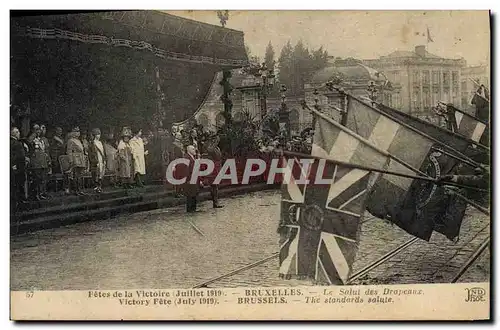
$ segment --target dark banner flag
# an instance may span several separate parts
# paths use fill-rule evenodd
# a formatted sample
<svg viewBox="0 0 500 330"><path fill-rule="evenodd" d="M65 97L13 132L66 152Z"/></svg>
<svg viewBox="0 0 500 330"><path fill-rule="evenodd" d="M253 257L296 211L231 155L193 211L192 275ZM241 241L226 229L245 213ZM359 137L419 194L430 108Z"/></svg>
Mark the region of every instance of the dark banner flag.
<svg viewBox="0 0 500 330"><path fill-rule="evenodd" d="M413 175L423 175L428 172L429 160L440 156L433 148L435 142L431 138L395 119L381 111L349 95L348 100L347 127L381 149L386 150L394 160L388 169L395 172ZM431 196L437 192L438 188L431 182L383 174L376 184L367 202L367 209L372 215L389 220L411 234L425 240L429 240L435 227L436 211L436 206Z"/></svg>
<svg viewBox="0 0 500 330"><path fill-rule="evenodd" d="M280 247L280 276L310 278L322 283L342 285L347 283L356 253L361 220L365 211L365 202L371 187L376 177L372 172L314 159L311 165L305 167L296 159L291 159L284 177L290 176L289 184L283 185L282 192L281 223L288 233ZM387 162L387 156L355 137L344 127L323 117L317 117L312 156L345 162L360 164L368 163L382 169ZM310 180L306 185L300 180L301 176ZM318 182L316 178L327 181Z"/></svg>
<svg viewBox="0 0 500 330"><path fill-rule="evenodd" d="M427 197L422 200L421 207L431 208L435 215L435 230L444 235L452 241L459 235L460 229L465 212L466 204L454 195L446 193L445 188L432 183L428 183L420 195ZM472 145L474 145L474 141L453 132L384 105L377 103L377 108L428 135L455 150L461 153L467 153L468 148ZM458 168L460 161L453 157L447 155L436 150L435 152L429 154L429 158L424 166L423 171L430 176L435 178L446 175L457 174Z"/></svg>

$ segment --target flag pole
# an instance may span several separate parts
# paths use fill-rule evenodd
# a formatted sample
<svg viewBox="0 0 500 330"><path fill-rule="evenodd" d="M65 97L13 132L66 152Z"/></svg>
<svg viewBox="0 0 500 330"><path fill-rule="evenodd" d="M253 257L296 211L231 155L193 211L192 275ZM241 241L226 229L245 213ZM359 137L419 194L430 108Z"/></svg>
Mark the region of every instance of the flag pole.
<svg viewBox="0 0 500 330"><path fill-rule="evenodd" d="M432 149L438 152L440 152L448 156L456 159L464 163L473 167L476 167L476 165L468 160L462 159L459 157L442 149L436 147L432 147Z"/></svg>
<svg viewBox="0 0 500 330"><path fill-rule="evenodd" d="M420 176L401 173L368 166L360 165L331 159L298 152L292 151L283 150L283 154L288 156L319 160L324 160L329 163L342 166L347 168L351 168L374 172L408 178L416 180L421 180L431 182L437 184L439 180L426 176ZM476 187L458 184L453 182L446 182L446 185L450 186L454 186L483 192L488 192L488 190L482 189Z"/></svg>
<svg viewBox="0 0 500 330"><path fill-rule="evenodd" d="M447 107L452 108L452 110L457 111L470 118L472 118L477 121L485 125L488 125L488 123L484 121L483 121L477 117L466 112L466 111L459 109L452 104L446 104Z"/></svg>
<svg viewBox="0 0 500 330"><path fill-rule="evenodd" d="M366 103L358 98L354 96L350 95L351 97L364 105L369 107L381 114L386 116L403 126L410 129L415 132L427 138L436 143L442 147L456 153L459 156L464 158L462 159L467 159L471 162L473 162L474 166L483 168L482 165L474 161L456 149L449 146L444 143L421 131L388 114L387 114L376 108Z"/></svg>
<svg viewBox="0 0 500 330"><path fill-rule="evenodd" d="M436 183L438 181L435 179L430 177L413 175L396 172L367 166L350 163L331 159L293 151L288 151L284 150L283 154L294 157L301 157L311 159L320 160L324 160L328 163L330 163L348 168L353 168L368 171L378 172L379 173L392 175L414 179L422 180Z"/></svg>
<svg viewBox="0 0 500 330"><path fill-rule="evenodd" d="M421 135L443 147L455 153L461 157L465 159L471 159L465 155L457 150L449 146L421 131L386 113L376 108L371 105L366 103L362 100L350 94L348 94L351 98L370 108L379 113L391 119L401 125ZM469 160L474 163L476 167L484 168L482 165L472 160ZM332 86L332 88L339 90L339 87Z"/></svg>
<svg viewBox="0 0 500 330"><path fill-rule="evenodd" d="M470 77L469 78L477 87L481 87L481 84L476 81ZM489 100L487 99L476 91L475 94L481 97L485 100L489 102ZM487 88L483 85L486 91L487 90L489 92Z"/></svg>
<svg viewBox="0 0 500 330"><path fill-rule="evenodd" d="M381 149L374 145L372 143L361 136L351 131L346 127L336 122L331 118L321 113L314 109L309 108L309 106L304 102L304 106L315 115L316 115L326 120L330 123L338 128L343 131L350 131L346 133L363 142L365 144L369 146L373 149L387 157L388 157L398 162L412 171L420 174L424 176L428 176L427 174L414 167L410 164L389 153L385 150Z"/></svg>

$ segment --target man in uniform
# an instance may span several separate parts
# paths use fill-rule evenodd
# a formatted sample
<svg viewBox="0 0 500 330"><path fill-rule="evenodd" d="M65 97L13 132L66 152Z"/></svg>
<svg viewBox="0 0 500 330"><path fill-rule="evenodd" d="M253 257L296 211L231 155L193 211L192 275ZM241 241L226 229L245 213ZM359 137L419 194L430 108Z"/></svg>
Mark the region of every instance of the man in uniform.
<svg viewBox="0 0 500 330"><path fill-rule="evenodd" d="M489 195L486 191L489 189L490 181L490 171L488 166L483 168L477 168L474 170L474 174L458 175L446 175L438 178L438 184L445 185L449 182L471 187L472 188L476 188L484 190L482 191L472 189L462 188L463 194L467 195L470 198L482 204L487 205L489 204Z"/></svg>
<svg viewBox="0 0 500 330"><path fill-rule="evenodd" d="M46 178L48 169L50 166L50 158L46 149L45 143L41 136L41 129L38 124L33 125L32 133L28 140L31 146L31 160L30 165L33 177L32 196L35 200L44 200L48 198L46 195Z"/></svg>
<svg viewBox="0 0 500 330"><path fill-rule="evenodd" d="M10 172L11 178L11 209L13 210L17 208L20 203L26 203L25 199L26 195L25 191L26 175L26 166L28 158L27 158L23 144L19 141L20 137L20 130L16 127L11 128L10 143L10 147L11 161L10 159L11 168Z"/></svg>
<svg viewBox="0 0 500 330"><path fill-rule="evenodd" d="M82 192L83 184L83 173L87 167L87 158L85 149L83 144L80 139L80 130L78 126L76 126L72 129L72 133L67 143L67 150L66 154L70 157L74 182L74 193L79 196L86 195Z"/></svg>
<svg viewBox="0 0 500 330"><path fill-rule="evenodd" d="M51 140L49 149L49 153L51 158L52 164L52 173L61 173L61 169L59 161L59 157L64 153L64 149L65 143L63 139L63 131L61 127L55 127L55 133Z"/></svg>
<svg viewBox="0 0 500 330"><path fill-rule="evenodd" d="M210 175L206 177L207 184L209 184L211 188L211 195L213 204L213 208L222 208L223 206L219 204L219 197L218 184L215 184L214 181L221 167L222 153L218 145L220 140L218 136L214 134L208 142L207 140L207 146L203 148L206 150L206 156L214 162L214 170Z"/></svg>
<svg viewBox="0 0 500 330"><path fill-rule="evenodd" d="M201 178L200 181L195 183L190 184L191 177L192 177L196 159L199 159L198 153L196 148L192 145L188 145L186 148L186 152L187 152L186 156L187 160L188 158L189 164L186 169L188 173L185 173L186 181L184 185L184 192L186 196L186 211L189 213L196 212L197 202L197 196L199 192L201 183Z"/></svg>
<svg viewBox="0 0 500 330"><path fill-rule="evenodd" d="M489 169L483 169L477 168L473 171L476 173L469 175L446 175L438 178L438 183L445 184L449 182L455 183L468 186L484 189L487 189L489 186L490 176Z"/></svg>

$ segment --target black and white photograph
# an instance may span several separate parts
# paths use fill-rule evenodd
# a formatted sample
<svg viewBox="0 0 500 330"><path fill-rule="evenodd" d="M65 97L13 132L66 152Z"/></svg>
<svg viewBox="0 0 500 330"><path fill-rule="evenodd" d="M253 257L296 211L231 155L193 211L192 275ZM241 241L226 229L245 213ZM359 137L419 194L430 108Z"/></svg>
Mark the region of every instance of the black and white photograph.
<svg viewBox="0 0 500 330"><path fill-rule="evenodd" d="M404 296L439 305L437 293L426 299L425 285L462 285L455 295L463 306L441 316L445 319L461 318L468 305L489 314L490 250L490 117L491 79L490 12L486 10L373 11L315 10L250 11L236 10L92 10L84 11L10 11L10 291L23 293L20 300L11 298L11 319L66 318L43 308L34 308L34 300L45 292L82 291L75 314L90 319L97 317L83 306L109 297L110 319L140 319L141 310L155 311L161 304L203 309L199 318L204 319L213 304L219 313L234 306L287 305L296 310L317 303L330 308L385 308L387 319L426 319L407 303L405 315L390 314ZM276 319L309 319L308 315L276 314ZM159 310L145 319L164 318ZM347 314L330 318L350 319ZM244 319L261 319L249 314Z"/></svg>

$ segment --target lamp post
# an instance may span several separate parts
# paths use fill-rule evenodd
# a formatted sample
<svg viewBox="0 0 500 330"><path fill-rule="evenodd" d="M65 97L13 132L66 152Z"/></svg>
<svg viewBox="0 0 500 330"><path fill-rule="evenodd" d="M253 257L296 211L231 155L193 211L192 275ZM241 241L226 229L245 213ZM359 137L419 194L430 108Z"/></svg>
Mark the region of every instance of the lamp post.
<svg viewBox="0 0 500 330"><path fill-rule="evenodd" d="M275 77L274 73L272 69L268 69L264 62L260 67L256 68L256 72L253 74L257 77L259 77L262 79L261 90L261 118L264 118L267 112L267 100L268 88L273 86Z"/></svg>
<svg viewBox="0 0 500 330"><path fill-rule="evenodd" d="M319 93L317 89L314 89L313 93L314 97L314 102L315 102L314 106L315 110L320 111L319 102L319 96L318 98ZM312 128L314 131L316 124L316 115L312 114Z"/></svg>
<svg viewBox="0 0 500 330"><path fill-rule="evenodd" d="M377 98L377 95L378 91L377 87L373 81L370 81L370 83L367 89L368 93L369 93L369 97L372 102L372 105L373 107Z"/></svg>
<svg viewBox="0 0 500 330"><path fill-rule="evenodd" d="M319 111L319 104L318 106L319 100L319 96L318 98L319 93L317 89L314 89L313 93L314 97L314 101L315 103L314 107Z"/></svg>
<svg viewBox="0 0 500 330"><path fill-rule="evenodd" d="M285 133L285 138L287 141L290 137L290 124L289 119L290 111L287 110L287 106L285 102L287 89L285 85L282 84L280 87L281 99L281 105L279 113L279 123L280 131Z"/></svg>

